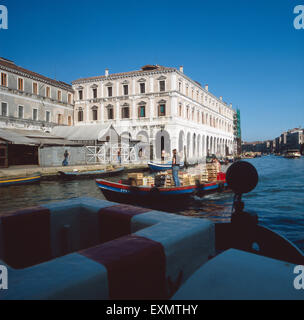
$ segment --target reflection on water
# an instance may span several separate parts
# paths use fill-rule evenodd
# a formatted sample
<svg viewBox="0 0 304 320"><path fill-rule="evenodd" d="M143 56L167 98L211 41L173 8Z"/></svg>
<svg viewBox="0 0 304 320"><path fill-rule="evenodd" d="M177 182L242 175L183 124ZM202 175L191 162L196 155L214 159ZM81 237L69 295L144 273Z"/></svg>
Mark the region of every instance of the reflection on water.
<svg viewBox="0 0 304 320"><path fill-rule="evenodd" d="M304 249L304 158L298 159L285 159L280 157L268 156L249 160L257 169L260 177L258 186L254 191L244 197L246 211L256 212L259 217L260 223L285 236L299 247ZM5 187L0 189L0 214L6 211L21 208L35 206L55 201L86 196L100 199L104 199L103 195L98 189L93 179L91 180L85 180L65 182L56 181L48 182L42 182L38 185L18 186ZM229 222L230 220L233 197L231 193L209 195L203 198L196 197L189 203L182 207L168 207L164 204L161 209L173 213L181 214L187 216L210 219L216 222ZM117 176L116 181L122 178Z"/></svg>

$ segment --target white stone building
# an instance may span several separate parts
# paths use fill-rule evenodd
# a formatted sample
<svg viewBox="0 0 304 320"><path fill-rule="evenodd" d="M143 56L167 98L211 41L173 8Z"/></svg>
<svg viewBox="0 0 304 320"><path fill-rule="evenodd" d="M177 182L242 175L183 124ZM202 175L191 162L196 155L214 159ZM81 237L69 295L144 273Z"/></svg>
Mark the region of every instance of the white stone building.
<svg viewBox="0 0 304 320"><path fill-rule="evenodd" d="M127 138L131 141L139 141L140 147L140 156L144 159L160 159L162 150L166 151L168 158L175 147L182 154L187 156L188 161L200 160L209 153L224 156L233 152L234 134L234 126L233 121L235 111L223 101L222 97L218 98L208 91L208 84L204 87L184 74L182 66L178 69L154 65L147 65L137 71L113 74L106 70L105 75L89 78L79 79L72 82L75 93L74 98L75 102L74 117L75 125L102 124L111 124L123 138Z"/></svg>
<svg viewBox="0 0 304 320"><path fill-rule="evenodd" d="M12 61L0 57L0 128L5 128L35 130L50 130L56 125L73 125L74 102L73 99L74 94L72 86L63 82L48 78L32 71L25 69L17 65Z"/></svg>

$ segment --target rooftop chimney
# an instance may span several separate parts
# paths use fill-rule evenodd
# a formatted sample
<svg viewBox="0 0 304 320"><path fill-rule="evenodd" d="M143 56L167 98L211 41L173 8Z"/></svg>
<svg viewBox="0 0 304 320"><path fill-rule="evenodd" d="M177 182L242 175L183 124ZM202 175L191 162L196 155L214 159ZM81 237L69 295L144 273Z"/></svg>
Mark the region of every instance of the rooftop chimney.
<svg viewBox="0 0 304 320"><path fill-rule="evenodd" d="M109 75L109 69L105 69L105 76L108 77Z"/></svg>
<svg viewBox="0 0 304 320"><path fill-rule="evenodd" d="M223 98L221 95L219 98L222 102Z"/></svg>
<svg viewBox="0 0 304 320"><path fill-rule="evenodd" d="M182 66L180 66L179 70L182 74L184 71L184 67Z"/></svg>
<svg viewBox="0 0 304 320"><path fill-rule="evenodd" d="M209 91L209 87L207 83L205 86L205 90L208 91Z"/></svg>

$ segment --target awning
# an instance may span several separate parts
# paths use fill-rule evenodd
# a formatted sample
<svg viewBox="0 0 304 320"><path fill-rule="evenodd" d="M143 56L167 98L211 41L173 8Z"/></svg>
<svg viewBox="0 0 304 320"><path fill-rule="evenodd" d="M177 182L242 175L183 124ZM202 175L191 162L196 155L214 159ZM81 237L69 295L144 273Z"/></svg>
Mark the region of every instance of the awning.
<svg viewBox="0 0 304 320"><path fill-rule="evenodd" d="M104 141L107 134L111 137L114 135L118 136L117 132L111 124L107 125L82 125L67 127L58 126L53 128L52 133L53 134L59 137L62 137L74 141Z"/></svg>
<svg viewBox="0 0 304 320"><path fill-rule="evenodd" d="M7 141L8 142L13 144L24 145L38 145L40 144L36 141L32 139L25 137L25 136L18 133L13 130L7 129L0 129L0 138Z"/></svg>
<svg viewBox="0 0 304 320"><path fill-rule="evenodd" d="M80 145L75 142L59 137L55 136L52 134L41 131L35 130L8 129L0 129L0 138L6 141L11 144L26 145L40 146L42 145L59 146L76 145Z"/></svg>

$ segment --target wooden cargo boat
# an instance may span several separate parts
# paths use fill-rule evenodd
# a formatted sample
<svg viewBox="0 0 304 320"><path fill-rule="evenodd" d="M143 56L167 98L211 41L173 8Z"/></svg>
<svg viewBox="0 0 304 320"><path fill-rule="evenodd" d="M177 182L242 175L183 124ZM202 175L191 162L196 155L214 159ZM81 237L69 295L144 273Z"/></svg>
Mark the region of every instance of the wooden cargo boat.
<svg viewBox="0 0 304 320"><path fill-rule="evenodd" d="M41 178L41 174L37 173L30 176L24 177L20 177L8 178L0 179L0 187L2 187L14 185L20 185L36 183L40 182Z"/></svg>
<svg viewBox="0 0 304 320"><path fill-rule="evenodd" d="M195 195L202 196L206 194L220 192L224 191L227 187L226 181L219 181L202 184L198 183L196 185L176 187L166 187L144 186L133 186L119 182L113 182L101 179L97 179L96 184L107 200L121 203L142 204L159 204L159 201L164 201L167 203L185 203L185 201L189 200Z"/></svg>

